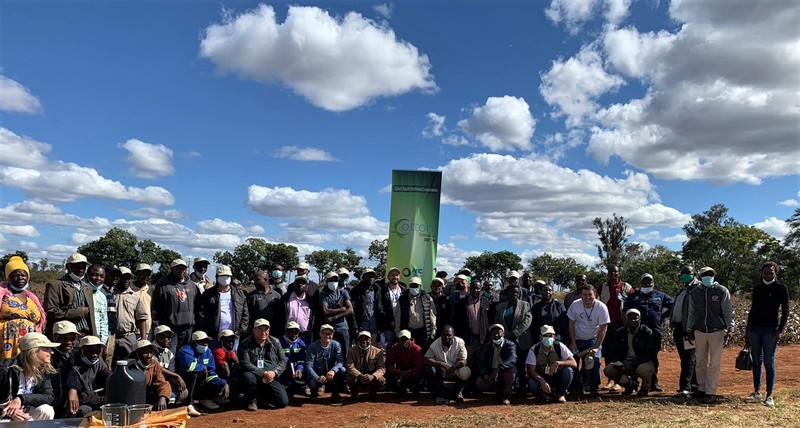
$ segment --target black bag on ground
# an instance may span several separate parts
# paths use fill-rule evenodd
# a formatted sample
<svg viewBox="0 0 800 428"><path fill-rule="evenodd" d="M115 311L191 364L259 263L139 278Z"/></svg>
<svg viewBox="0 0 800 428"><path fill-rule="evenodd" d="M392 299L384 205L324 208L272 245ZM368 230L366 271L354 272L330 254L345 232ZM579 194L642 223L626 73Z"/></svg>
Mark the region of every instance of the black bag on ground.
<svg viewBox="0 0 800 428"><path fill-rule="evenodd" d="M735 362L735 366L736 370L752 371L753 367L753 361L750 347L749 345L745 345L738 355Z"/></svg>

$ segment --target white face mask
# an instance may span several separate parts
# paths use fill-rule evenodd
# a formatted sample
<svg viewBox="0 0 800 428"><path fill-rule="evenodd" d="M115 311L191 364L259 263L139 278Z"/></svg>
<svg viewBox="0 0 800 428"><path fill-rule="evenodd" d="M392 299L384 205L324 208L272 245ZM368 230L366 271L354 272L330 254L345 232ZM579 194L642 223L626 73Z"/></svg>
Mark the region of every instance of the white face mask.
<svg viewBox="0 0 800 428"><path fill-rule="evenodd" d="M501 337L501 338L492 341L495 345L500 346L502 346L504 342L504 338Z"/></svg>
<svg viewBox="0 0 800 428"><path fill-rule="evenodd" d="M762 282L766 285L767 285L771 284L775 282L775 281L774 277L773 279L769 281L762 279Z"/></svg>
<svg viewBox="0 0 800 428"><path fill-rule="evenodd" d="M643 294L649 294L653 291L653 287L641 287L640 290Z"/></svg>
<svg viewBox="0 0 800 428"><path fill-rule="evenodd" d="M419 288L409 288L409 293L412 297L416 297L420 295L420 291Z"/></svg>
<svg viewBox="0 0 800 428"><path fill-rule="evenodd" d="M196 345L195 349L196 349L197 352L202 354L205 353L208 348L208 345Z"/></svg>
<svg viewBox="0 0 800 428"><path fill-rule="evenodd" d="M83 278L76 275L71 272L69 272L69 274L70 278L74 280L76 282L81 282Z"/></svg>
<svg viewBox="0 0 800 428"><path fill-rule="evenodd" d="M371 345L369 344L368 344L365 346L359 345L359 348L365 351L369 349Z"/></svg>
<svg viewBox="0 0 800 428"><path fill-rule="evenodd" d="M228 286L231 284L232 278L228 276L221 276L217 278L217 283L223 286Z"/></svg>
<svg viewBox="0 0 800 428"><path fill-rule="evenodd" d="M335 291L338 287L338 282L329 282L328 281L327 286L330 291Z"/></svg>

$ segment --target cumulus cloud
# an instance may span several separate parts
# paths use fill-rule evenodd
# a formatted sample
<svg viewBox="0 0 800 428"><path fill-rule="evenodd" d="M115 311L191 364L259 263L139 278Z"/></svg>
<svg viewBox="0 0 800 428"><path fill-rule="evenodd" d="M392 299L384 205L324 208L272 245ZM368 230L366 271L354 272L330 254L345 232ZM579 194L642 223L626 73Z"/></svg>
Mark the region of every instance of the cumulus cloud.
<svg viewBox="0 0 800 428"><path fill-rule="evenodd" d="M240 235L248 232L243 225L236 222L231 222L216 218L212 220L203 220L197 222L197 230L199 233L210 234L227 234Z"/></svg>
<svg viewBox="0 0 800 428"><path fill-rule="evenodd" d="M448 272L450 277L453 277L457 271L463 267L466 259L471 256L476 256L482 253L479 251L471 251L462 249L458 247L453 243L439 243L437 247L436 271L443 270Z"/></svg>
<svg viewBox="0 0 800 428"><path fill-rule="evenodd" d="M773 216L767 218L763 221L753 224L753 226L758 228L764 231L776 239L781 240L789 233L789 227L787 223L783 220Z"/></svg>
<svg viewBox="0 0 800 428"><path fill-rule="evenodd" d="M0 233L9 234L26 237L38 237L40 234L34 226L30 225L6 225L0 224Z"/></svg>
<svg viewBox="0 0 800 428"><path fill-rule="evenodd" d="M18 82L0 74L0 110L8 112L14 112L34 114L42 111L41 101L31 93L29 89Z"/></svg>
<svg viewBox="0 0 800 428"><path fill-rule="evenodd" d="M586 117L594 114L598 109L597 98L610 91L616 91L625 81L619 76L608 73L603 66L603 59L599 52L589 46L585 46L576 56L565 60L553 61L552 67L541 76L542 80L540 91L546 102L554 108L553 117L566 116L566 127L574 127L582 125Z"/></svg>
<svg viewBox="0 0 800 428"><path fill-rule="evenodd" d="M130 209L118 208L118 210L131 217L144 218L161 218L174 220L187 219L191 217L182 211L175 209L168 209L164 210L153 207L144 207L136 209Z"/></svg>
<svg viewBox="0 0 800 428"><path fill-rule="evenodd" d="M786 199L786 200L779 202L778 201L778 205L789 207L795 207L800 206L800 201L799 201L795 199Z"/></svg>
<svg viewBox="0 0 800 428"><path fill-rule="evenodd" d="M483 106L474 107L471 111L471 117L458 122L459 129L474 137L487 148L494 151L503 151L528 150L532 147L530 141L533 136L536 122L532 115L528 104L522 97L505 96L501 97L489 97Z"/></svg>
<svg viewBox="0 0 800 428"><path fill-rule="evenodd" d="M458 147L459 146L473 146L473 144L466 138L462 136L452 134L445 137L441 140L442 144Z"/></svg>
<svg viewBox="0 0 800 428"><path fill-rule="evenodd" d="M277 158L287 158L298 161L330 161L335 162L339 160L333 156L333 155L319 148L291 146L283 146L272 155Z"/></svg>
<svg viewBox="0 0 800 428"><path fill-rule="evenodd" d="M602 9L605 21L613 25L620 23L628 15L631 2L631 0L552 0L550 5L545 11L546 17L556 24L563 24L572 35L577 34L584 23L592 19L594 12L598 9Z"/></svg>
<svg viewBox="0 0 800 428"><path fill-rule="evenodd" d="M614 156L659 178L687 180L710 180L723 183L740 182L759 184L764 178L797 174L800 169L800 99L797 89L800 85L800 28L796 24L800 19L800 5L795 2L769 2L765 4L742 1L734 3L688 0L670 3L670 16L682 24L675 32L663 31L642 33L635 28L609 29L602 39L609 66L627 77L639 80L647 88L644 97L610 105L598 111L590 128L591 135L587 151L603 163Z"/></svg>
<svg viewBox="0 0 800 428"><path fill-rule="evenodd" d="M398 39L393 30L385 24L379 24L352 11L343 17L335 17L318 7L290 6L285 22L277 23L273 6L261 5L255 9L236 16L225 16L223 22L207 26L200 45L200 56L213 62L221 72L231 72L262 82L280 82L308 100L313 105L332 111L341 112L362 106L377 98L401 95L414 90L429 92L437 90L428 58L410 43Z"/></svg>
<svg viewBox="0 0 800 428"><path fill-rule="evenodd" d="M422 136L426 138L430 138L442 136L443 132L444 125L446 117L432 112L427 114L428 123L426 127L422 130Z"/></svg>
<svg viewBox="0 0 800 428"><path fill-rule="evenodd" d="M384 3L373 6L373 10L379 14L386 19L390 19L393 13L394 7L392 3Z"/></svg>
<svg viewBox="0 0 800 428"><path fill-rule="evenodd" d="M82 198L93 197L120 200L128 200L148 205L174 205L174 196L162 187L149 186L145 188L126 186L121 183L101 176L95 169L81 166L74 163L58 161L50 161L43 155L50 151L50 146L18 135L7 129L0 127L0 151L5 154L0 159L0 175L0 185L23 190L31 197L55 201L74 201ZM24 154L32 161L26 163L23 157L16 154L18 150L24 150Z"/></svg>
<svg viewBox="0 0 800 428"><path fill-rule="evenodd" d="M158 178L173 175L175 170L172 164L173 151L165 146L160 144L152 144L146 143L137 139L130 139L119 145L129 152L125 160L130 166L130 172L134 175L141 178Z"/></svg>

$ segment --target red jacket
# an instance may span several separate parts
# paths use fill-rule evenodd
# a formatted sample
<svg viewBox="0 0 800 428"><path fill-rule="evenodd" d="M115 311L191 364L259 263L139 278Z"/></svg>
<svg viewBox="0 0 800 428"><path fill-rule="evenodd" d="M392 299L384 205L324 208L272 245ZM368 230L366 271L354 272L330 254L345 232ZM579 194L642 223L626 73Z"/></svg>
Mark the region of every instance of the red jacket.
<svg viewBox="0 0 800 428"><path fill-rule="evenodd" d="M398 342L392 346L386 359L386 369L389 374L396 377L404 370L411 370L410 375L420 375L422 371L422 358L423 356L421 347L416 344L411 338L409 348L405 348Z"/></svg>

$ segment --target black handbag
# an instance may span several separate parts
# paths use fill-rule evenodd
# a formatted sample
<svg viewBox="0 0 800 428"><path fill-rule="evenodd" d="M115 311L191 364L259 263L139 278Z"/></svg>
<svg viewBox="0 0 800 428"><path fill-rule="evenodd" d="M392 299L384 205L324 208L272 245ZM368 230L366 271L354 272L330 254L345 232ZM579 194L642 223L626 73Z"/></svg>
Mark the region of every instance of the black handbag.
<svg viewBox="0 0 800 428"><path fill-rule="evenodd" d="M750 347L749 345L745 345L736 358L735 365L736 370L752 371L753 367L753 361Z"/></svg>

